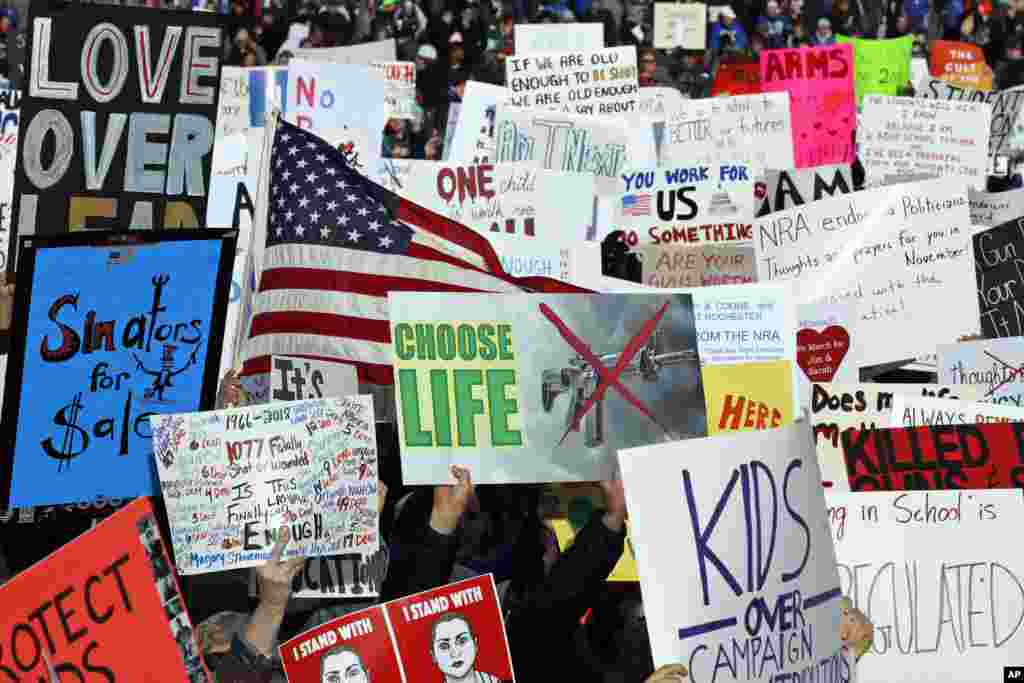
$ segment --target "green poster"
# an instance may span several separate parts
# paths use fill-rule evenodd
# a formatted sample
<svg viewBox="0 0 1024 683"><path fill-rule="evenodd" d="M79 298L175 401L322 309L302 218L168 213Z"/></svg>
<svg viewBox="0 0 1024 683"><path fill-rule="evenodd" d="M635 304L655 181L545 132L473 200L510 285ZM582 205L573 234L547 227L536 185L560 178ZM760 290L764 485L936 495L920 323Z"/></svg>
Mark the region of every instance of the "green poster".
<svg viewBox="0 0 1024 683"><path fill-rule="evenodd" d="M861 105L865 94L896 95L910 82L910 71L913 37L908 35L900 38L882 40L855 38L837 36L838 43L849 43L853 45L855 68L855 85L858 109Z"/></svg>

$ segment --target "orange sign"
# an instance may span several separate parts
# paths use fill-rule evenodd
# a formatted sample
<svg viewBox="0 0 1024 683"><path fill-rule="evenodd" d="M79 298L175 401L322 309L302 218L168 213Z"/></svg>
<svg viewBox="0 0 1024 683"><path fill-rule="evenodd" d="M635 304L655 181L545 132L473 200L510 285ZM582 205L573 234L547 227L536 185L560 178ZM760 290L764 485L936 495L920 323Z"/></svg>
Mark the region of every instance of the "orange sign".
<svg viewBox="0 0 1024 683"><path fill-rule="evenodd" d="M719 66L711 92L711 97L756 94L762 92L760 84L760 63L726 63Z"/></svg>
<svg viewBox="0 0 1024 683"><path fill-rule="evenodd" d="M942 40L933 42L930 63L930 74L934 77L955 85L989 92L993 86L993 71L986 62L983 51L977 46L966 43Z"/></svg>

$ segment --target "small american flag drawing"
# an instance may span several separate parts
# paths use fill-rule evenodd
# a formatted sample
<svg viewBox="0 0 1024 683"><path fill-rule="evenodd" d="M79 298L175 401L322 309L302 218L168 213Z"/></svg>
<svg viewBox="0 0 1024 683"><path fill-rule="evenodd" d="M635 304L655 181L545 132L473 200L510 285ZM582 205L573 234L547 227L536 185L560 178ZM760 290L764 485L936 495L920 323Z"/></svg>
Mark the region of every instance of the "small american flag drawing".
<svg viewBox="0 0 1024 683"><path fill-rule="evenodd" d="M639 195L627 195L622 198L622 214L626 216L646 216L651 214L651 194L641 194Z"/></svg>

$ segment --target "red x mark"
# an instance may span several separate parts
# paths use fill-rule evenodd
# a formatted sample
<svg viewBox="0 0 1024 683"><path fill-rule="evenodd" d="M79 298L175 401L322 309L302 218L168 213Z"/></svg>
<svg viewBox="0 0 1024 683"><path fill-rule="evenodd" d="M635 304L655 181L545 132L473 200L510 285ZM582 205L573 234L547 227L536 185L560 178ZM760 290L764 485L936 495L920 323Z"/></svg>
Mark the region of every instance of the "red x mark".
<svg viewBox="0 0 1024 683"><path fill-rule="evenodd" d="M577 410L572 423L559 442L560 446L570 432L578 430L580 422L595 403L603 399L609 387L614 387L620 395L661 428L667 434L671 434L657 419L654 414L618 379L622 372L629 364L634 356L644 345L653 333L668 307L670 302L666 302L652 319L647 321L641 329L629 342L623 350L612 370L604 366L586 343L575 335L546 304L541 303L539 307L542 314L554 325L568 345L578 352L583 359L588 362L601 379L596 389Z"/></svg>
<svg viewBox="0 0 1024 683"><path fill-rule="evenodd" d="M984 351L985 354L1011 371L1005 380L988 391L985 396L986 398L992 395L1001 388L1015 379L1020 375L1024 368L1015 368L998 358L988 351Z"/></svg>

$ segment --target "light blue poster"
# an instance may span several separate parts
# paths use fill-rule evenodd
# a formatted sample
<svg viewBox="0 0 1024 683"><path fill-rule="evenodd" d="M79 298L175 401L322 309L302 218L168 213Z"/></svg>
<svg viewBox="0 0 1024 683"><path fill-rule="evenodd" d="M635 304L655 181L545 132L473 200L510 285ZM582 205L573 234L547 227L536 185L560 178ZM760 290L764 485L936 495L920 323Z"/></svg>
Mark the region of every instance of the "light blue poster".
<svg viewBox="0 0 1024 683"><path fill-rule="evenodd" d="M206 236L123 246L49 246L37 239L35 248L23 251L18 287L14 330L25 341L13 347L7 375L8 394L3 417L4 435L16 434L13 448L0 467L0 507L9 486L11 506L49 505L107 498L160 494L152 459L150 414L193 412L212 405L235 239L234 230ZM207 373L208 358L215 371Z"/></svg>

